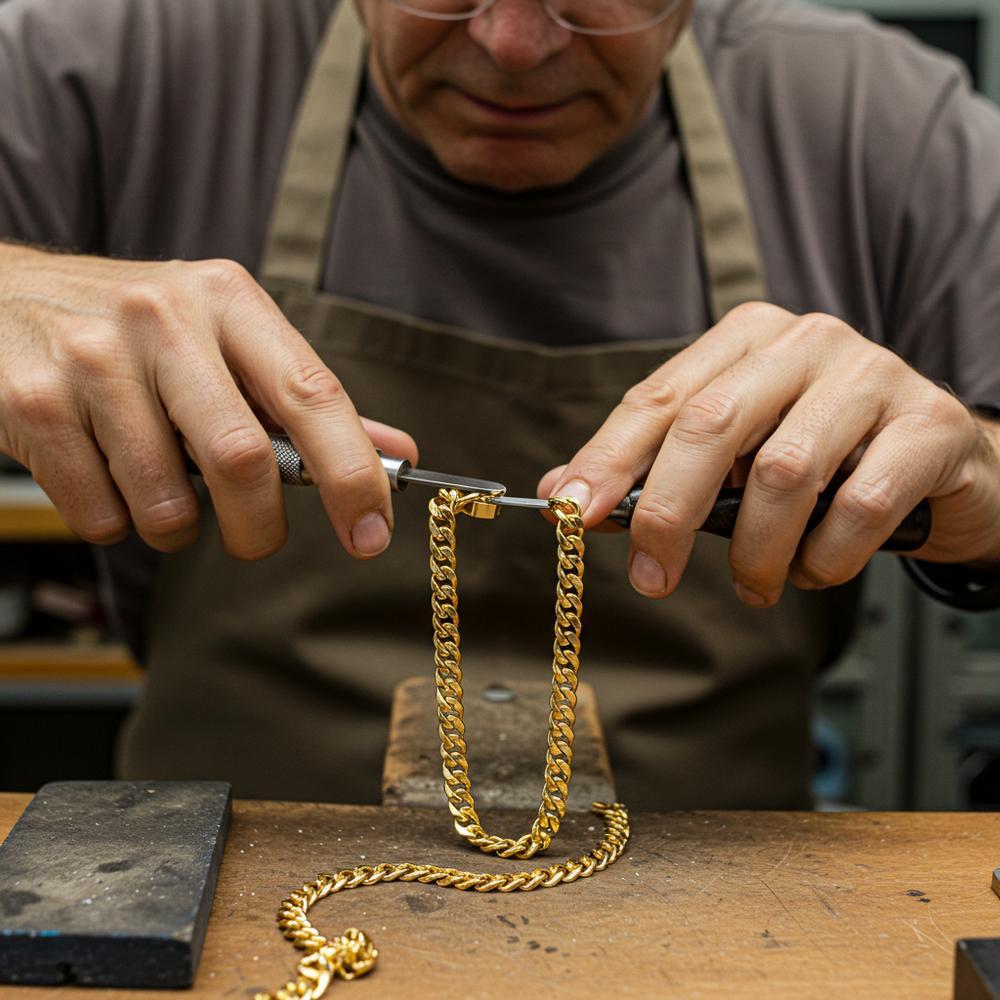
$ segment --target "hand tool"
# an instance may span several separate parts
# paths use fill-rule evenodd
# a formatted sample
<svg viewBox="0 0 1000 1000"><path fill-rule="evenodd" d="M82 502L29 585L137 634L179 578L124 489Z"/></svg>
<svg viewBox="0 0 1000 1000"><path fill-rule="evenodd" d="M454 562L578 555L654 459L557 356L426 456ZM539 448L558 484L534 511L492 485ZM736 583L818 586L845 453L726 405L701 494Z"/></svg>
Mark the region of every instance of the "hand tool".
<svg viewBox="0 0 1000 1000"><path fill-rule="evenodd" d="M379 454L393 491L403 492L410 484L488 494L477 507L478 516L496 516L503 507L548 510L548 500L508 496L503 483L436 472L413 467L408 460ZM925 499L913 509L882 546L883 550L901 552L916 550L926 543L931 531L932 517L929 503ZM732 537L744 492L743 488L725 488L719 494L708 517L699 530L727 538ZM269 434L282 482L291 485L314 485L297 450L286 435ZM644 487L638 483L609 514L607 520L628 529ZM816 527L828 511L837 491L835 484L818 496L817 503L807 523L807 532ZM187 459L189 471L201 474L192 460Z"/></svg>

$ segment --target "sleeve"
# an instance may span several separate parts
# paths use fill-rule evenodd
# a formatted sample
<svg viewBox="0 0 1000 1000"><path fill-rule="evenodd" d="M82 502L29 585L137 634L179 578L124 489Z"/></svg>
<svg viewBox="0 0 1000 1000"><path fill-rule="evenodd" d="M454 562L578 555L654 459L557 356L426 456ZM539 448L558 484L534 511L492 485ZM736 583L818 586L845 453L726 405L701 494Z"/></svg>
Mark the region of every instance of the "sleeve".
<svg viewBox="0 0 1000 1000"><path fill-rule="evenodd" d="M122 28L118 3L96 3L89 12L78 3L32 2L28 0L8 0L0 5L0 120L0 238L28 241L45 245L91 250L99 246L101 235L101 165L95 128L103 110L96 105L102 91L100 76L107 77L117 46L112 37Z"/></svg>
<svg viewBox="0 0 1000 1000"><path fill-rule="evenodd" d="M890 345L928 377L947 383L958 396L972 404L1000 403L1000 109L973 92L963 74L955 73L939 94L908 172L903 173L893 235L893 263L886 304L886 328Z"/></svg>
<svg viewBox="0 0 1000 1000"><path fill-rule="evenodd" d="M130 257L230 257L253 266L288 131L304 76L332 3L328 0L1 0L0 5L0 238Z"/></svg>

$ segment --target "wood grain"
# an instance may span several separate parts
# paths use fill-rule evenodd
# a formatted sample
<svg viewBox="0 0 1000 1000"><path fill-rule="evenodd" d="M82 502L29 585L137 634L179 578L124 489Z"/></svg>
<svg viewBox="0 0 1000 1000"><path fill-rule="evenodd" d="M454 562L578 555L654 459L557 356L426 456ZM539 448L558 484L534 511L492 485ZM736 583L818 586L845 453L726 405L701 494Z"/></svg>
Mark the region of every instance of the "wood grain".
<svg viewBox="0 0 1000 1000"><path fill-rule="evenodd" d="M542 786L550 714L548 681L508 681L500 686L510 701L493 702L484 698L484 690L499 687L474 678L464 684L465 725L474 736L467 749L477 808L482 811L505 804L507 808L537 810ZM429 677L411 677L397 684L394 695L382 782L382 805L442 808L442 782L435 681ZM570 811L589 812L592 801L613 802L617 797L594 693L590 685L582 681L577 689L576 720L573 747L573 778L567 805Z"/></svg>
<svg viewBox="0 0 1000 1000"><path fill-rule="evenodd" d="M335 984L330 997L484 998L565 997L804 998L950 998L954 943L959 937L1000 936L1000 902L991 890L992 871L1000 862L1000 814L677 813L636 815L631 849L613 868L583 883L530 893L476 895L430 886L395 884L356 890L326 900L313 911L318 926L333 933L353 924L371 933L383 953L377 970L364 980ZM382 861L425 861L483 870L501 867L455 840L445 810L237 802L203 959L192 998L244 998L283 982L294 968L294 952L274 928L274 909L288 891L319 871ZM3 1000L150 1000L149 992L6 987ZM577 853L592 845L600 824L578 813L567 818L555 855ZM0 795L0 833L5 833L28 800L26 796ZM520 833L530 814L495 814L488 817L498 832Z"/></svg>

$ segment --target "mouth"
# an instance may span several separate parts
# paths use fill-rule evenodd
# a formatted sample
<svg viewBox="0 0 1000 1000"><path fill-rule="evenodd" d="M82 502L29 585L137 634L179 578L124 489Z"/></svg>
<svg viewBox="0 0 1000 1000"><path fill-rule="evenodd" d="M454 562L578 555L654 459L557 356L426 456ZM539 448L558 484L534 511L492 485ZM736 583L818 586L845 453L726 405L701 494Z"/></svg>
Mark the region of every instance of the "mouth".
<svg viewBox="0 0 1000 1000"><path fill-rule="evenodd" d="M528 104L495 102L456 88L457 92L474 112L497 123L522 124L531 124L541 122L575 103L579 98L573 97L558 101Z"/></svg>

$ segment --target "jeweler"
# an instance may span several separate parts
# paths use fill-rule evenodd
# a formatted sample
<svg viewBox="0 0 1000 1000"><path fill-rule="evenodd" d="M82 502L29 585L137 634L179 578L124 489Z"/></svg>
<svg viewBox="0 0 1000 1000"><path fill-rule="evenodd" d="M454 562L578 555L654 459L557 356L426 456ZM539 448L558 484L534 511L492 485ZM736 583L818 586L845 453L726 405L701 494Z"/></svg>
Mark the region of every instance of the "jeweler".
<svg viewBox="0 0 1000 1000"><path fill-rule="evenodd" d="M809 806L809 700L818 671L844 647L856 605L858 574L908 512L929 498L934 526L915 567L944 600L998 603L1000 464L995 423L970 408L1000 401L1000 113L972 92L958 64L862 17L769 0L254 0L10 0L0 5L0 373L0 450L28 466L74 531L105 549L120 614L149 679L120 749L122 777L227 779L240 797L377 801L390 695L399 679L429 672L425 503L410 494L393 502L377 451L502 482L515 494L576 496L591 530L638 481L647 483L629 531L588 536L585 677L598 691L620 796L635 809ZM485 677L545 678L551 622L550 524L521 512L465 540L461 619L470 636L467 669ZM727 481L747 486L733 541L695 534ZM288 432L318 489L282 489L266 431ZM834 482L837 496L822 523L802 538L818 493ZM185 449L204 476L188 477Z"/></svg>

